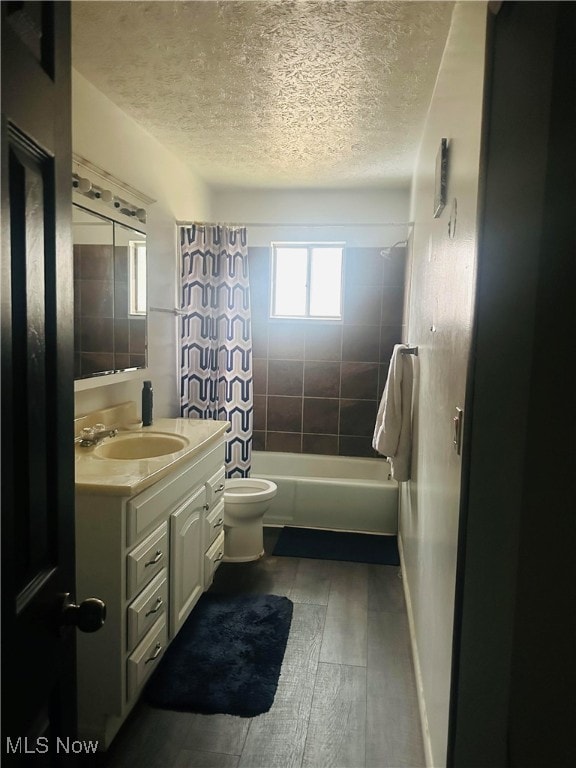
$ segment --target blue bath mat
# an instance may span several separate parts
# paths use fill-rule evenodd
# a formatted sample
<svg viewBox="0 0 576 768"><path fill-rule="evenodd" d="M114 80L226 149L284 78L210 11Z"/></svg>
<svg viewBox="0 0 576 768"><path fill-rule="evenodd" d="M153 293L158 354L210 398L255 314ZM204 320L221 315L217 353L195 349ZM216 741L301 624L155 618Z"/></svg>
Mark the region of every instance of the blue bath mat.
<svg viewBox="0 0 576 768"><path fill-rule="evenodd" d="M396 536L380 535L304 528L285 526L281 532L272 553L272 555L345 561L398 566L400 562Z"/></svg>
<svg viewBox="0 0 576 768"><path fill-rule="evenodd" d="M274 595L252 595L226 596L205 593L165 653L144 691L144 700L152 706L165 709L210 714L228 714L243 717L252 717L268 711L273 703L292 619L293 603L287 598Z"/></svg>

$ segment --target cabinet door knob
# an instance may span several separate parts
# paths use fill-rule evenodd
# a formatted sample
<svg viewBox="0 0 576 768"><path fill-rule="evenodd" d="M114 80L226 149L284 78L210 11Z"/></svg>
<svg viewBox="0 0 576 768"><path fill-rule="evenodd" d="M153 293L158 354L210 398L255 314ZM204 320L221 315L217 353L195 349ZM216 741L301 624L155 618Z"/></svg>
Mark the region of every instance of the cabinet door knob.
<svg viewBox="0 0 576 768"><path fill-rule="evenodd" d="M87 633L97 632L104 625L106 617L106 606L104 602L97 598L88 598L79 605L73 603L68 592L64 597L62 611L62 625L75 626L81 631Z"/></svg>

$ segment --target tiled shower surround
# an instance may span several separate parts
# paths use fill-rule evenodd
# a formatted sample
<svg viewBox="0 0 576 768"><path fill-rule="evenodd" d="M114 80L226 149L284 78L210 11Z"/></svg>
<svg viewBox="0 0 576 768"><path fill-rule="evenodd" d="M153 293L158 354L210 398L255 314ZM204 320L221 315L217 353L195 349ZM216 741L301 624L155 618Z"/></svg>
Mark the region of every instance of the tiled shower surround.
<svg viewBox="0 0 576 768"><path fill-rule="evenodd" d="M249 259L253 328L254 411L254 450L297 452L352 456L376 456L371 444L379 402L386 380L393 346L401 341L405 271L405 248L394 248L388 256L382 256L382 248L346 247L345 259L342 321L294 320L270 319L270 248L253 247L248 249Z"/></svg>

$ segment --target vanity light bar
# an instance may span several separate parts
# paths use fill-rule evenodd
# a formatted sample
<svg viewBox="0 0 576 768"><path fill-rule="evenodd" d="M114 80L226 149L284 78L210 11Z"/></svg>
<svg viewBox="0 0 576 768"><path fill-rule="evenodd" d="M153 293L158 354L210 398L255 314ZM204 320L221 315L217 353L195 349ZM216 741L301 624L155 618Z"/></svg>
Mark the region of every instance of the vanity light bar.
<svg viewBox="0 0 576 768"><path fill-rule="evenodd" d="M142 208L138 207L115 195L109 190L98 186L92 183L88 178L82 177L79 174L73 173L72 178L72 186L75 191L91 199L98 199L104 203L109 204L125 216L136 218L140 223L146 223L146 210Z"/></svg>

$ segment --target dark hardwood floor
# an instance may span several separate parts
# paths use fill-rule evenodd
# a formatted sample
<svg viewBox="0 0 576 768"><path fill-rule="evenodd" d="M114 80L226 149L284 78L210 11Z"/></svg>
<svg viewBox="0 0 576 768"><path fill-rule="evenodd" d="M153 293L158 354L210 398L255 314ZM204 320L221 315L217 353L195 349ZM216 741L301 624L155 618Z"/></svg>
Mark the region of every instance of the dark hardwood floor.
<svg viewBox="0 0 576 768"><path fill-rule="evenodd" d="M425 765L400 568L394 567L274 556L267 554L259 562L244 564L221 564L210 591L222 593L270 593L288 596L294 604L292 625L274 704L269 712L250 719L221 715L204 715L157 710L138 703L108 751L92 758L85 764L100 768L307 768L419 768ZM265 529L265 552L271 552L279 529Z"/></svg>

